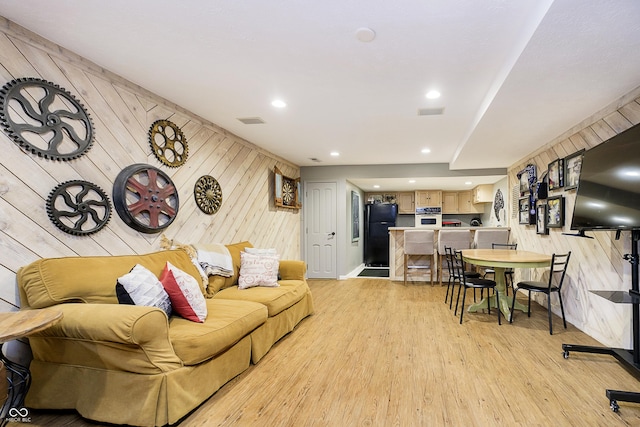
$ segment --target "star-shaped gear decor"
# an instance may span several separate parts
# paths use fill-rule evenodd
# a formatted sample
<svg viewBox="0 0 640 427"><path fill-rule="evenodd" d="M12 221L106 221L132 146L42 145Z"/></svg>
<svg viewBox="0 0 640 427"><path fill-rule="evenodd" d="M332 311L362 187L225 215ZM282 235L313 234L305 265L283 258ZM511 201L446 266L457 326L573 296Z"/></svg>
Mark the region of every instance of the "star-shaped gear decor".
<svg viewBox="0 0 640 427"><path fill-rule="evenodd" d="M222 204L222 190L220 185L216 179L206 174L198 179L194 187L194 194L197 205L203 212L210 215L216 213L220 208Z"/></svg>

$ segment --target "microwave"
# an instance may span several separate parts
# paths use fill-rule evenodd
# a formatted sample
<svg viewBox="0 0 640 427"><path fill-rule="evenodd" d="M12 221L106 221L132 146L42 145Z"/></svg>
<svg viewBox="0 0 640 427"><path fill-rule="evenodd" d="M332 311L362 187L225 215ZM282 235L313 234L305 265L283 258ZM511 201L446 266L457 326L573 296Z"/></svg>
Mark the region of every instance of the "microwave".
<svg viewBox="0 0 640 427"><path fill-rule="evenodd" d="M430 228L438 228L442 227L442 215L415 215L415 227Z"/></svg>

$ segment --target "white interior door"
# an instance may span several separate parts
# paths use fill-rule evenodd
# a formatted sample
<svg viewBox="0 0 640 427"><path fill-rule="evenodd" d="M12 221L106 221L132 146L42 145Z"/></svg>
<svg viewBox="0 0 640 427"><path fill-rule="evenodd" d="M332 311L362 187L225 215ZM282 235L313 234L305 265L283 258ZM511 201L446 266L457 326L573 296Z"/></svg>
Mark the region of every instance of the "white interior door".
<svg viewBox="0 0 640 427"><path fill-rule="evenodd" d="M336 247L337 243L336 230L337 226L336 215L336 196L337 186L335 182L311 182L306 184L305 210L306 254L309 278L337 278L337 251Z"/></svg>

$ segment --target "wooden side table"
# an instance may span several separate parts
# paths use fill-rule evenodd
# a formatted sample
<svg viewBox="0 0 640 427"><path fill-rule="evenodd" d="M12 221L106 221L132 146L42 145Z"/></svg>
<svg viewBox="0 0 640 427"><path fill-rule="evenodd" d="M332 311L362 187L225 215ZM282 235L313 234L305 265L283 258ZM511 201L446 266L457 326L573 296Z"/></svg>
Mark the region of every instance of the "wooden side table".
<svg viewBox="0 0 640 427"><path fill-rule="evenodd" d="M59 321L63 316L62 312L54 308L47 308L43 309L24 310L13 312L4 312L0 313L0 359L5 364L8 376L9 386L8 398L0 410L0 420L6 421L11 409L18 410L22 410L24 399L29 388L31 380L29 368L7 359L2 351L2 347L3 343L16 339L26 337L32 334L43 330Z"/></svg>

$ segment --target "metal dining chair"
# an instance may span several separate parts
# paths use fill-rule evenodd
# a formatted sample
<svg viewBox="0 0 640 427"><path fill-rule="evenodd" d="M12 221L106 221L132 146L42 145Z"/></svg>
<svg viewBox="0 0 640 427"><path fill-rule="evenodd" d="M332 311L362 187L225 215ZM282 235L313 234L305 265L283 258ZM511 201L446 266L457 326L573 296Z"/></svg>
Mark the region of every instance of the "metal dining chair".
<svg viewBox="0 0 640 427"><path fill-rule="evenodd" d="M547 282L539 281L520 281L514 288L514 296L511 309L510 323L513 323L513 315L516 296L516 292L521 289L528 291L528 317L530 317L531 309L531 292L539 292L547 295L547 302L549 326L549 331L552 336L552 321L551 298L551 293L557 293L559 299L564 328L567 328L561 293L561 289L563 284L571 252L564 254L553 254L551 261L551 265L549 273L549 278ZM558 277L557 284L554 284L554 277Z"/></svg>
<svg viewBox="0 0 640 427"><path fill-rule="evenodd" d="M445 259L445 247L450 247L454 250L458 250L469 249L471 246L471 230L449 230L441 229L438 233L437 250L439 258L438 265L438 283L442 283L442 276L443 266Z"/></svg>
<svg viewBox="0 0 640 427"><path fill-rule="evenodd" d="M462 251L454 251L453 266L456 272L455 274L460 281L460 285L458 289L458 295L454 315L457 314L458 304L461 292L464 288L460 318L460 323L462 325L467 289L480 289L482 290L487 289L487 295L489 289L493 289L497 301L500 298L496 286L496 282L492 280L480 278L469 278L464 276L464 272L462 256ZM500 308L496 306L496 310L498 313L498 324L501 325L501 319ZM490 315L490 304L487 304L487 311Z"/></svg>
<svg viewBox="0 0 640 427"><path fill-rule="evenodd" d="M452 303L455 290L455 286L456 282L461 283L458 273L454 267L454 249L448 246L445 246L445 255L446 263L449 275L448 277L446 294L445 299L445 305L449 300L450 310L452 307ZM465 269L463 263L463 273L464 277L471 278L480 278L480 273L474 271L470 271ZM475 300L475 291L474 293L474 302ZM450 296L448 295L450 290Z"/></svg>
<svg viewBox="0 0 640 427"><path fill-rule="evenodd" d="M509 295L509 287L513 287L513 275L514 271L511 267L505 270L505 289L506 295ZM510 244L508 243L491 243L492 249L498 249L517 250L517 243ZM493 274L495 280L495 270L492 268L485 268L483 276L485 279L487 274Z"/></svg>

